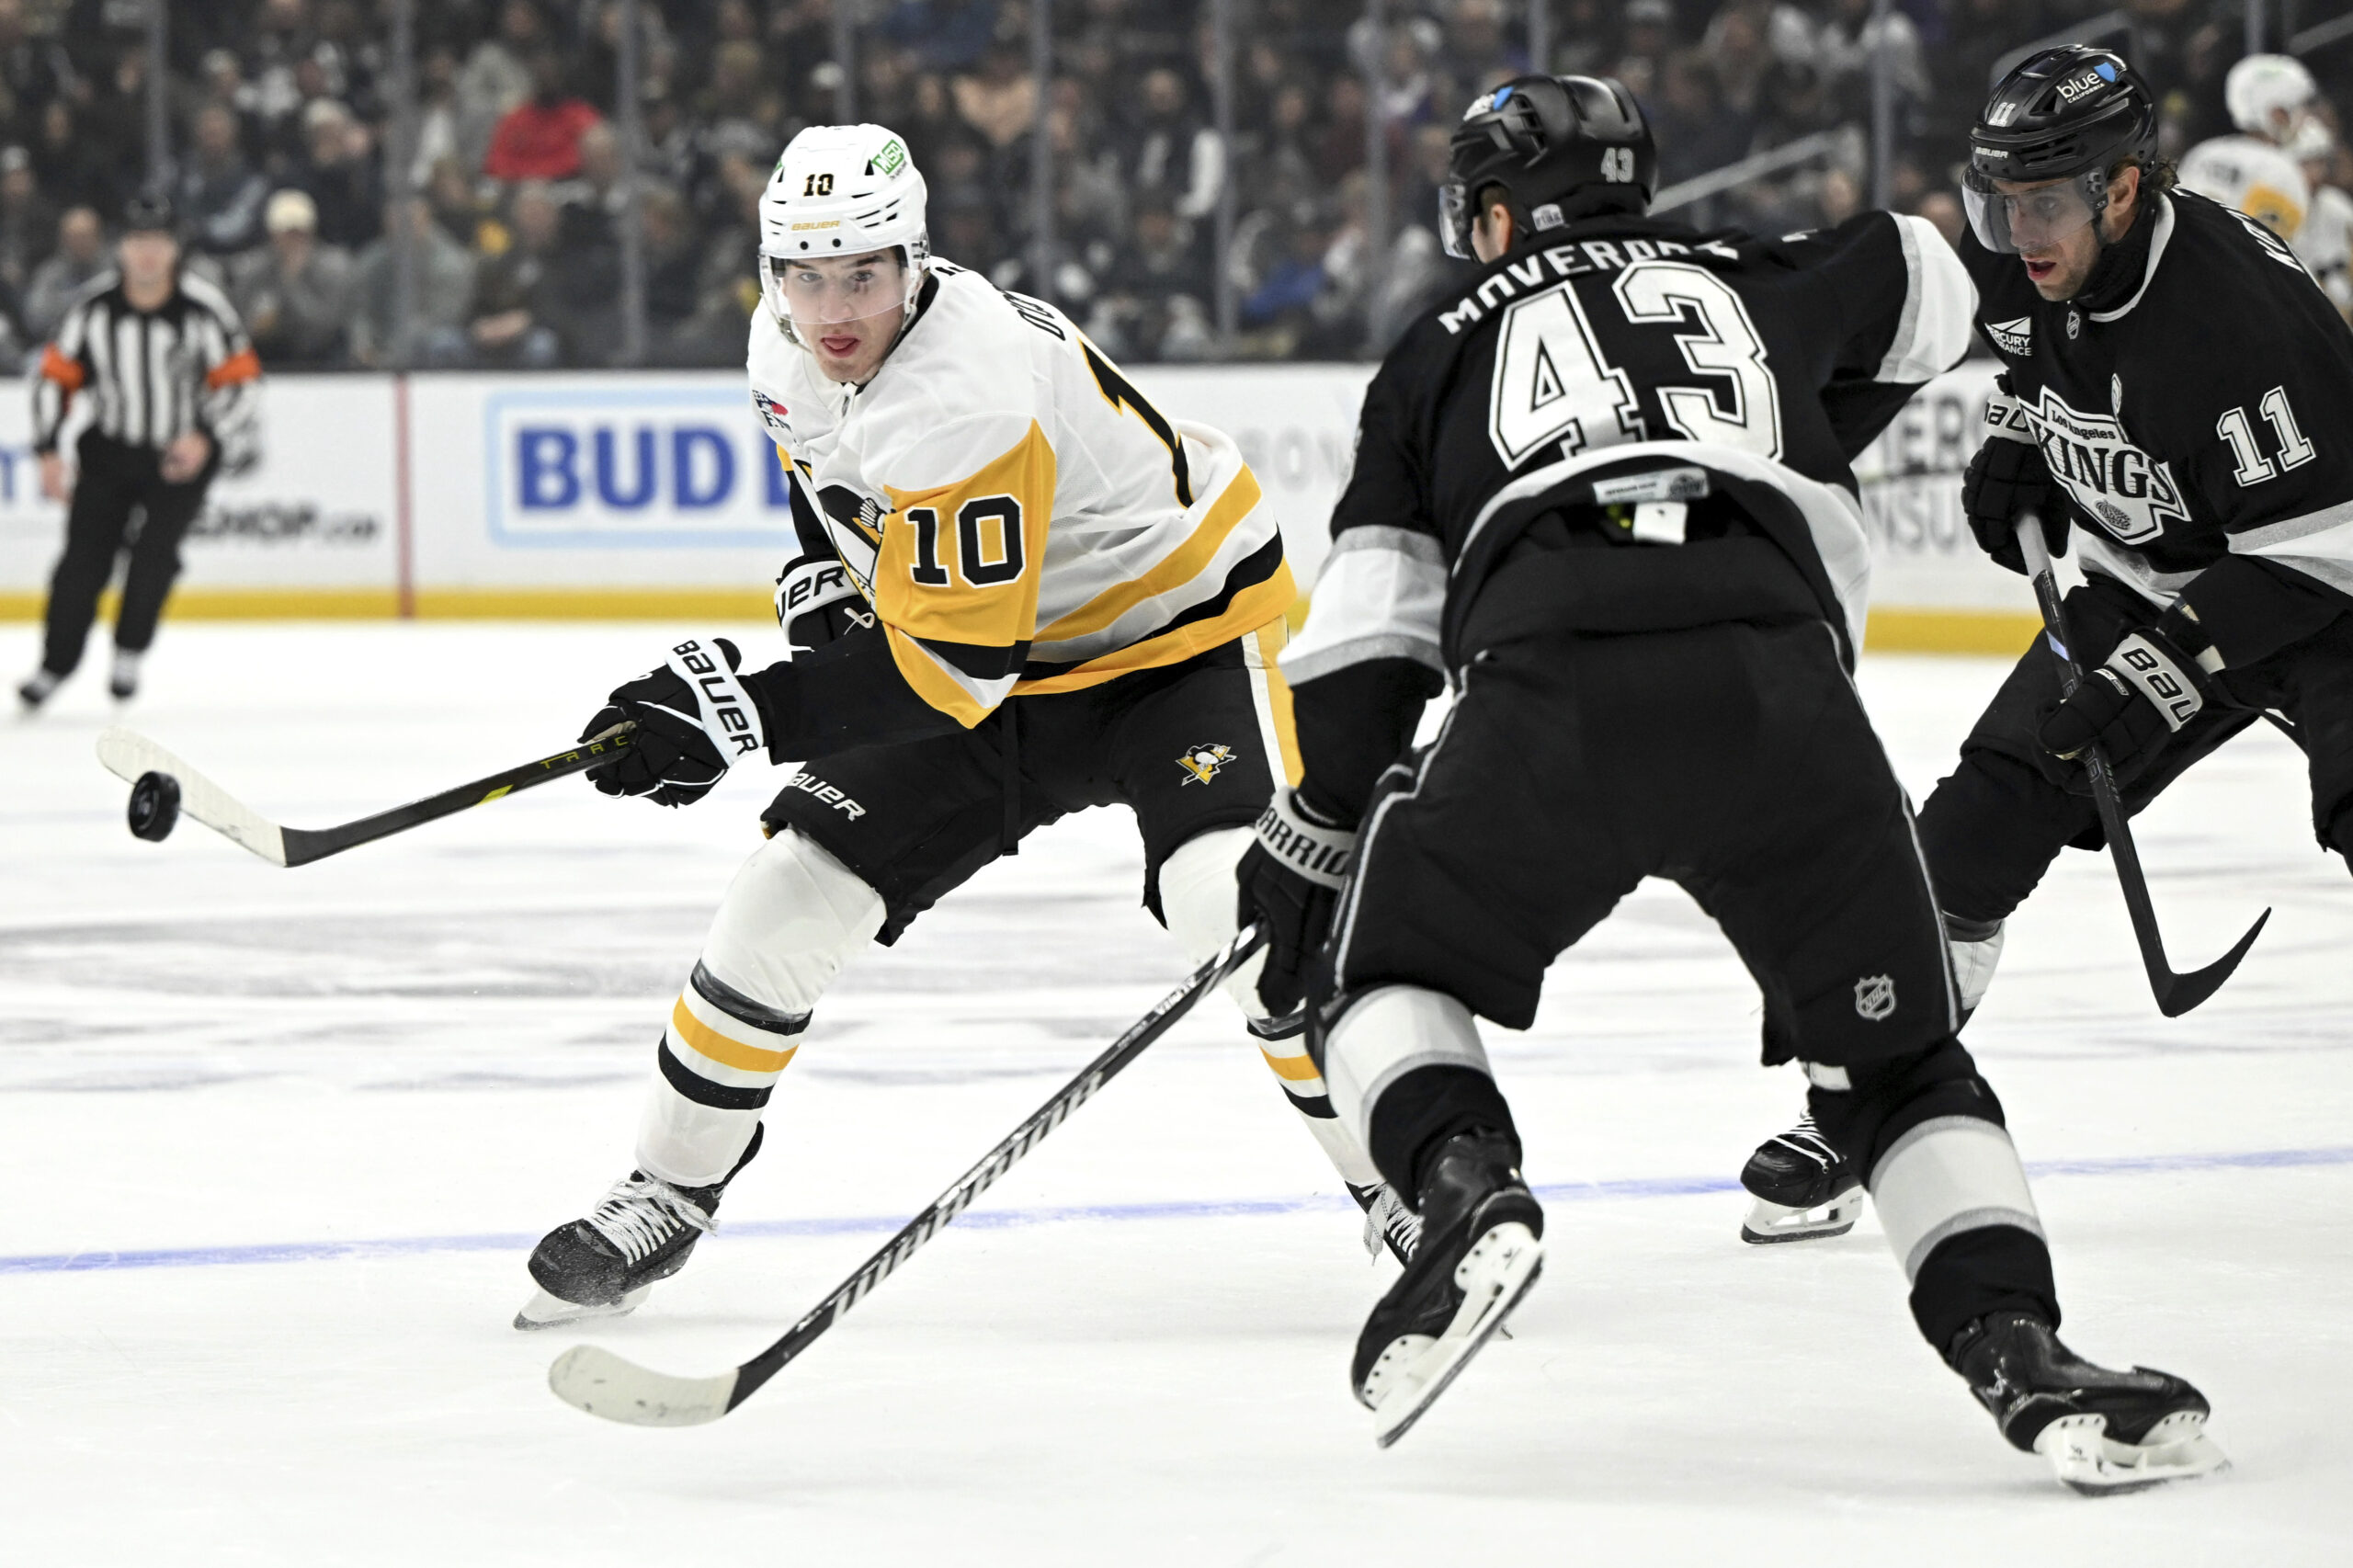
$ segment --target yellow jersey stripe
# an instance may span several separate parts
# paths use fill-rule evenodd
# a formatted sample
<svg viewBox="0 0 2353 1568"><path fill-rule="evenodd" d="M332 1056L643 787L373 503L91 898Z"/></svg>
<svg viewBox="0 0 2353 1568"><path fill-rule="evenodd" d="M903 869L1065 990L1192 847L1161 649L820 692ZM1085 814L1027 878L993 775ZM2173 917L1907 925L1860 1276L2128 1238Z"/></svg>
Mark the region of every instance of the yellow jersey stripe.
<svg viewBox="0 0 2353 1568"><path fill-rule="evenodd" d="M893 660L904 679L920 699L969 730L981 722L1002 698L983 701L961 676L897 627L885 624L884 628ZM1019 689L1009 682L988 684Z"/></svg>
<svg viewBox="0 0 2353 1568"><path fill-rule="evenodd" d="M780 1073L797 1051L797 1046L781 1051L764 1049L739 1042L715 1031L692 1014L682 998L675 1005L671 1024L671 1032L699 1053L717 1062L748 1073Z"/></svg>
<svg viewBox="0 0 2353 1568"><path fill-rule="evenodd" d="M1174 664L1246 635L1283 618L1297 593L1287 562L1272 576L1236 594L1224 614L1173 629L1051 676L1017 682L1014 695L1044 695L1083 689L1135 671Z"/></svg>
<svg viewBox="0 0 2353 1568"><path fill-rule="evenodd" d="M1212 561L1225 540L1263 498L1254 473L1245 467L1239 470L1202 521L1180 545L1148 573L1108 589L1038 632L1034 642L1053 643L1103 631L1137 605L1172 592L1196 580Z"/></svg>

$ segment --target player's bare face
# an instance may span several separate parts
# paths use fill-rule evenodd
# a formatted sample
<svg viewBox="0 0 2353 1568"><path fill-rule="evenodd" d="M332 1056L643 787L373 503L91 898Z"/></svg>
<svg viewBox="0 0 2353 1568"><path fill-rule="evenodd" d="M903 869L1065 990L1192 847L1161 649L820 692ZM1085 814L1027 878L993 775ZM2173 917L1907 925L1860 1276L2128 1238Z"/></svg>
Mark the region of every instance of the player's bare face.
<svg viewBox="0 0 2353 1568"><path fill-rule="evenodd" d="M904 322L907 278L896 251L881 251L856 256L773 263L776 280L796 335L816 358L822 374L837 383L862 384L873 377L899 335Z"/></svg>

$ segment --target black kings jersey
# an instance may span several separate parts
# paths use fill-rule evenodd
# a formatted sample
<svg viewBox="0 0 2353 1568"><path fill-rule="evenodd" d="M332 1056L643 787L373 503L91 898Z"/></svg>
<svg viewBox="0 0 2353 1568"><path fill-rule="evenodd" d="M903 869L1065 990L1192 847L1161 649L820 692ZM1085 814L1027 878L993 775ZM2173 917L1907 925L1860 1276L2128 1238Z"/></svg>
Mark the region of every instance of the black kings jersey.
<svg viewBox="0 0 2353 1568"><path fill-rule="evenodd" d="M2094 301L2044 301L2016 257L1991 253L1964 234L1961 254L1980 291L1979 326L2006 364L2008 382L2055 481L2074 505L2075 552L2085 572L2119 579L2159 608L2187 598L2228 665L2243 665L2306 636L2348 607L2342 595L2353 591L2353 334L2287 245L2253 219L2184 190L2163 194L2126 242L2146 259Z"/></svg>
<svg viewBox="0 0 2353 1568"><path fill-rule="evenodd" d="M1923 220L1870 212L1829 230L1762 240L1735 232L1702 233L1665 220L1619 216L1587 220L1490 264L1407 331L1367 389L1354 469L1332 517L1333 551L1315 585L1307 625L1281 658L1286 676L1300 686L1371 659L1409 659L1444 676L1448 597L1474 592L1506 540L1493 523L1590 471L1650 457L1774 488L1796 503L1853 643L1859 643L1870 562L1849 461L1886 426L1913 391L1965 354L1974 298L1967 277L1944 240Z"/></svg>

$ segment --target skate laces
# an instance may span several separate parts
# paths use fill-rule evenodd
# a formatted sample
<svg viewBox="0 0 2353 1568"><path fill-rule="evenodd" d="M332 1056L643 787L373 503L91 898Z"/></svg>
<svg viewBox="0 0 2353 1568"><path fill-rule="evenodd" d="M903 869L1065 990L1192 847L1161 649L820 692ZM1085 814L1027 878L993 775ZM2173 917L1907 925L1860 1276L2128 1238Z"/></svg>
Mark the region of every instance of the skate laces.
<svg viewBox="0 0 2353 1568"><path fill-rule="evenodd" d="M1808 1112L1789 1131L1775 1137L1771 1142L1784 1146L1804 1157L1820 1163L1825 1169L1838 1163L1839 1155L1821 1133L1813 1118Z"/></svg>
<svg viewBox="0 0 2353 1568"><path fill-rule="evenodd" d="M634 1264L686 1227L709 1233L717 1228L715 1220L676 1188L656 1178L635 1175L618 1183L586 1220L587 1225L612 1244L628 1262Z"/></svg>
<svg viewBox="0 0 2353 1568"><path fill-rule="evenodd" d="M1423 1219L1406 1207L1392 1188L1384 1183L1366 1210L1363 1240L1367 1252L1378 1257L1385 1240L1401 1259L1412 1257L1423 1231Z"/></svg>

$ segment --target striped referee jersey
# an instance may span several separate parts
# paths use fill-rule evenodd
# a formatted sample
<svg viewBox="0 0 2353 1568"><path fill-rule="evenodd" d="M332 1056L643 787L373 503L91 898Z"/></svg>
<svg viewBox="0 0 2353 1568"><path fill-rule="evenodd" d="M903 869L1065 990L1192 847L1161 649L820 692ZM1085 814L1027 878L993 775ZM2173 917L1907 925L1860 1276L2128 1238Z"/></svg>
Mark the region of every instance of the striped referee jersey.
<svg viewBox="0 0 2353 1568"><path fill-rule="evenodd" d="M249 465L258 449L257 390L262 368L233 306L220 290L199 278L182 273L169 299L151 312L131 306L119 274L110 271L92 280L66 314L53 340L45 348L34 379L34 450L43 455L54 451L76 393L90 394L94 429L123 444L157 451L192 429L211 437L229 472Z"/></svg>

